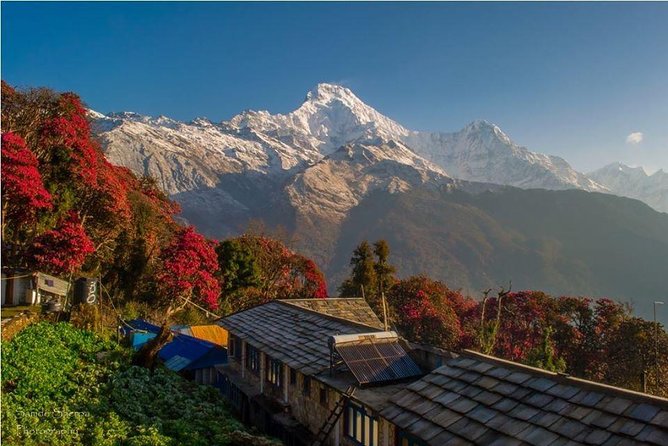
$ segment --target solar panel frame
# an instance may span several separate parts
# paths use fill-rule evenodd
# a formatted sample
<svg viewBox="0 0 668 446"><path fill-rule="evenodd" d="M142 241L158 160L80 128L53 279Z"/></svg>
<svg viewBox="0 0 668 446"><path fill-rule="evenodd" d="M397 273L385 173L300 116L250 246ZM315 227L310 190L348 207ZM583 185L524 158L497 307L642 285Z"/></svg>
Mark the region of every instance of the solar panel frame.
<svg viewBox="0 0 668 446"><path fill-rule="evenodd" d="M378 340L371 338L369 339L361 339L357 341L335 344L335 349L348 368L360 385L400 380L422 375L422 371L402 347L397 340Z"/></svg>

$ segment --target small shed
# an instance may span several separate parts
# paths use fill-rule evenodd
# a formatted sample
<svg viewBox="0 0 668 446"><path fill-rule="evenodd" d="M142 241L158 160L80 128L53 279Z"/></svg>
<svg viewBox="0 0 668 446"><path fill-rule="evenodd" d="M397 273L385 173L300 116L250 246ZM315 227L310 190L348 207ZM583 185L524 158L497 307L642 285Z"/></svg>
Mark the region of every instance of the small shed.
<svg viewBox="0 0 668 446"><path fill-rule="evenodd" d="M15 305L35 305L53 300L63 300L68 294L70 287L70 282L44 273L15 270L13 271L2 271L2 305L12 306Z"/></svg>

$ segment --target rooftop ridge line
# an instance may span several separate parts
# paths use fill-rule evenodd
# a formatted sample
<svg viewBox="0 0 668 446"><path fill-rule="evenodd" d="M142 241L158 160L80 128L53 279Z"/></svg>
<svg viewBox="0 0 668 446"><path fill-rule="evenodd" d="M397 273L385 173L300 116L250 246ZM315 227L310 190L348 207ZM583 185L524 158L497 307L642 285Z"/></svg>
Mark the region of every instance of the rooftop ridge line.
<svg viewBox="0 0 668 446"><path fill-rule="evenodd" d="M369 333L374 332L381 332L385 331L379 328L353 321L326 313L321 312L308 308L306 308L290 303L291 298L271 301L282 305L287 306L292 309L296 309L300 311L313 314L338 322L347 324L359 328L366 329L370 329ZM264 305L272 302L269 302Z"/></svg>
<svg viewBox="0 0 668 446"><path fill-rule="evenodd" d="M488 355L468 349L462 351L462 357L472 357L492 362L509 367L522 370L550 378L563 384L574 385L598 391L602 393L615 393L617 396L638 399L654 404L659 403L668 409L668 398L657 396L593 381L564 374L554 372Z"/></svg>
<svg viewBox="0 0 668 446"><path fill-rule="evenodd" d="M275 301L284 302L308 302L312 301L316 302L331 301L357 301L361 300L366 302L364 298L360 297L329 297L327 298L310 298L288 299L275 299Z"/></svg>

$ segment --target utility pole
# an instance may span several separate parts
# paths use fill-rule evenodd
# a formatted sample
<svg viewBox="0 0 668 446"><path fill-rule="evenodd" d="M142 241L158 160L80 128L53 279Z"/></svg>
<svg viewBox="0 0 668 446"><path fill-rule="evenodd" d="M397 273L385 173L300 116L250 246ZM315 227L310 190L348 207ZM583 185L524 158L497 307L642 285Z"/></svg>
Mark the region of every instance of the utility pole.
<svg viewBox="0 0 668 446"><path fill-rule="evenodd" d="M657 305L662 305L665 303L662 301L654 301L653 309L655 338L655 362L656 386L656 390L659 390L660 386L660 375L658 354L659 352L659 335L657 317L656 313L657 311Z"/></svg>

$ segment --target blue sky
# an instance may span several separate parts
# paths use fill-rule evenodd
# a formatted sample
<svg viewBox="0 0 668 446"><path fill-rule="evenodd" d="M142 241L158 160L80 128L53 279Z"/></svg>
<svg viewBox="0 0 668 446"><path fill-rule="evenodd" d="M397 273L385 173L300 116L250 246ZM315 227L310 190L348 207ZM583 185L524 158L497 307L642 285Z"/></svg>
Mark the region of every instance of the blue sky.
<svg viewBox="0 0 668 446"><path fill-rule="evenodd" d="M368 104L412 129L454 131L476 118L494 121L518 143L537 151L563 156L577 168L586 171L618 160L651 170L668 167L668 3L513 3L427 3L291 3L2 3L2 78L17 86L43 86L78 92L91 107L102 112L126 110L187 120L203 115L213 120L227 119L244 109L262 109L285 113L299 106L307 91L319 82L334 82L346 85Z"/></svg>

